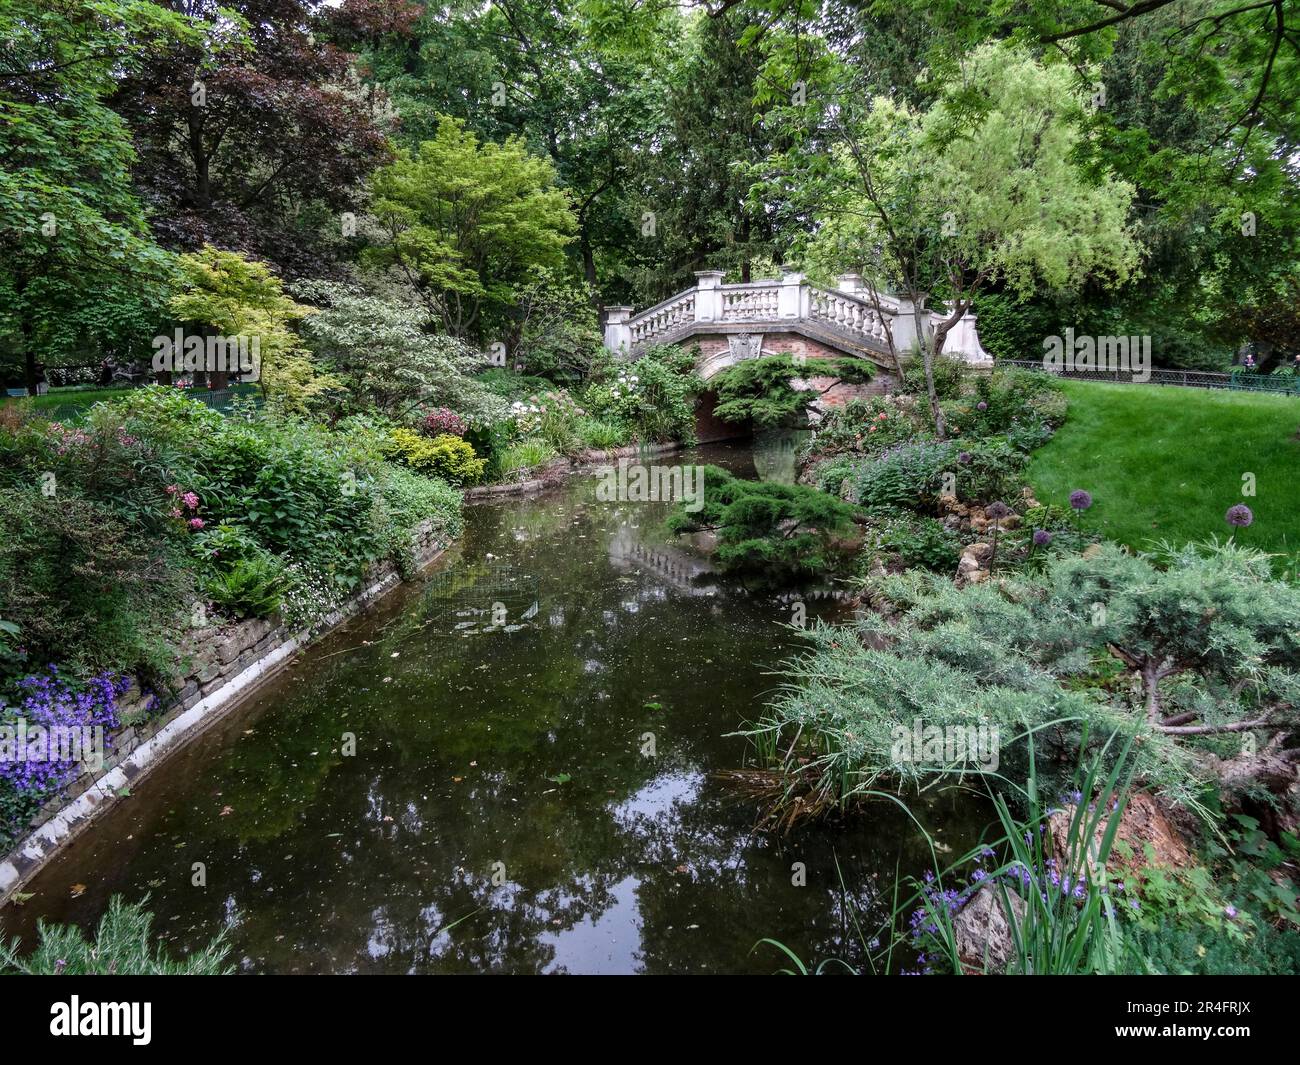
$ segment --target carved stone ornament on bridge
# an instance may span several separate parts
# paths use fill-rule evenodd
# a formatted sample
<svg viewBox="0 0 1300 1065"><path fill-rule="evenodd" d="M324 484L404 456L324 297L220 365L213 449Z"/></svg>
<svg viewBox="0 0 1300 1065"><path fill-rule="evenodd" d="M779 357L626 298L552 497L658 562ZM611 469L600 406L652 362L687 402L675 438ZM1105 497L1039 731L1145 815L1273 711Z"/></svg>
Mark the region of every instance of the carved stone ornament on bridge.
<svg viewBox="0 0 1300 1065"><path fill-rule="evenodd" d="M763 342L763 334L738 333L728 337L730 352L736 361L757 358L761 355Z"/></svg>

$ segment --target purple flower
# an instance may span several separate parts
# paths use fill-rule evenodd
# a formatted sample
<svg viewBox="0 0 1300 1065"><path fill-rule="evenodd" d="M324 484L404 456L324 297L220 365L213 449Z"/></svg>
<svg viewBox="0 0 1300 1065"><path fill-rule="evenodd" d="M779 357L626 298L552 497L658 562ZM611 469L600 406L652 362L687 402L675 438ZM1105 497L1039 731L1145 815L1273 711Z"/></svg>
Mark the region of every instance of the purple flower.
<svg viewBox="0 0 1300 1065"><path fill-rule="evenodd" d="M1238 912L1236 908L1233 905L1229 904L1224 907L1224 912L1227 918L1232 919L1236 917Z"/></svg>
<svg viewBox="0 0 1300 1065"><path fill-rule="evenodd" d="M55 736L70 737L75 729L82 742L96 743L95 730L100 728L105 750L111 745L110 734L120 726L116 701L131 685L128 678L108 671L91 678L83 691L76 691L62 680L55 665L49 665L47 673L28 676L16 682L20 697L18 706L7 707L0 703L0 721L17 731L21 724L24 737L21 757L0 760L0 778L16 791L45 796L71 783L81 772L84 758L94 753L86 748L78 751L67 742L55 743Z"/></svg>
<svg viewBox="0 0 1300 1065"><path fill-rule="evenodd" d="M988 405L986 401L981 401L977 403L977 410L981 411L985 411L988 409Z"/></svg>
<svg viewBox="0 0 1300 1065"><path fill-rule="evenodd" d="M1036 529L1033 534L1033 542L1036 547L1046 547L1052 542L1053 538L1052 534L1046 530L1040 529Z"/></svg>
<svg viewBox="0 0 1300 1065"><path fill-rule="evenodd" d="M1002 520L1011 515L1012 511L1004 502L996 501L987 506L985 510L986 516L990 519L996 521Z"/></svg>
<svg viewBox="0 0 1300 1065"><path fill-rule="evenodd" d="M1225 519L1228 524L1235 527L1242 528L1250 526L1254 520L1252 511L1245 504L1236 504L1228 509L1225 515Z"/></svg>
<svg viewBox="0 0 1300 1065"><path fill-rule="evenodd" d="M1092 506L1093 500L1091 494L1085 490L1079 489L1072 492L1069 497L1069 501L1072 508L1079 511L1087 510Z"/></svg>

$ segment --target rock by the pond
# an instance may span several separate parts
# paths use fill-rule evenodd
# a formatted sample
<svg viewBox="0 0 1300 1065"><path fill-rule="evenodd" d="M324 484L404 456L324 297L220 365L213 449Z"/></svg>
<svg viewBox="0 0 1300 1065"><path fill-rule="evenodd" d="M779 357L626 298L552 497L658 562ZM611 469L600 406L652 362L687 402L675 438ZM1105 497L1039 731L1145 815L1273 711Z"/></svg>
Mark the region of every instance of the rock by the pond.
<svg viewBox="0 0 1300 1065"><path fill-rule="evenodd" d="M986 885L978 891L953 919L954 938L959 959L965 971L970 974L1003 972L1015 952L1014 940L1003 903L1001 890ZM1008 889L1007 893L1013 913L1018 922L1024 918L1027 904L1013 891Z"/></svg>
<svg viewBox="0 0 1300 1065"><path fill-rule="evenodd" d="M982 542L976 542L965 547L962 551L957 567L956 582L959 587L984 581L989 577L988 561L992 558L992 545Z"/></svg>
<svg viewBox="0 0 1300 1065"><path fill-rule="evenodd" d="M1179 869L1187 868L1196 863L1186 842L1152 795L1145 792L1135 792L1127 800L1107 863L1107 871L1111 879L1121 879L1126 875L1138 874L1142 868L1150 866ZM1053 852L1061 869L1068 867L1067 848L1070 826L1076 807L1069 805L1050 814L1049 826ZM1090 868L1098 853L1109 819L1103 816L1098 818L1088 859Z"/></svg>

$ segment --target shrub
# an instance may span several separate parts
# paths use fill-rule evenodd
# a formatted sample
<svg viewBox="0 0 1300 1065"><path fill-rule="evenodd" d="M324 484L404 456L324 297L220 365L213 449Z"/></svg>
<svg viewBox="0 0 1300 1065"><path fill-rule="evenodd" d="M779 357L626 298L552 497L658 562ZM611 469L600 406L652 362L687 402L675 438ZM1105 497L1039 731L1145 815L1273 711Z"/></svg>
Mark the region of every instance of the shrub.
<svg viewBox="0 0 1300 1065"><path fill-rule="evenodd" d="M1091 555L1050 558L1041 573L955 588L947 577L911 572L873 582L872 591L894 611L887 617L872 612L851 626L811 629L812 649L787 667L788 683L755 735L765 751L789 751L784 768L792 789L807 777L798 758L815 751L815 789L831 788L841 803L887 780L892 787L918 787L956 766L899 761L891 741L893 726L922 716L927 726L984 722L1001 732L1001 774L1012 780L1026 769L1025 731L1053 724L1039 735L1052 745L1039 767L1081 759L1087 735L1141 738L1133 747L1138 782L1209 818L1202 795L1215 773L1226 787L1245 788L1269 781L1270 742L1286 752L1300 688L1300 589L1271 579L1267 557L1228 545L1187 548L1166 556L1131 556L1108 544ZM1259 757L1242 759L1241 727L1255 722Z"/></svg>
<svg viewBox="0 0 1300 1065"><path fill-rule="evenodd" d="M374 519L387 556L395 560L404 575L410 575L414 529L427 522L436 538L447 542L459 536L462 528L461 493L445 481L416 474L400 467L389 465L382 473Z"/></svg>
<svg viewBox="0 0 1300 1065"><path fill-rule="evenodd" d="M904 568L920 567L934 571L952 573L955 569L962 544L960 537L936 518L901 513L883 516L872 523L872 536L864 559L885 555Z"/></svg>
<svg viewBox="0 0 1300 1065"><path fill-rule="evenodd" d="M695 443L694 398L704 386L695 371L695 360L693 354L674 347L652 348L634 363L621 365L606 379L589 386L583 398L583 407L603 419L626 424L633 438L646 443L676 441Z"/></svg>
<svg viewBox="0 0 1300 1065"><path fill-rule="evenodd" d="M472 484L482 478L486 462L477 456L471 443L449 434L431 439L425 438L410 430L398 428L391 431L389 444L386 453L416 471L431 476L441 477L454 485Z"/></svg>
<svg viewBox="0 0 1300 1065"><path fill-rule="evenodd" d="M961 394L967 371L964 363L955 357L941 356L933 362L933 371L936 393L939 399L955 399ZM901 385L906 392L923 397L927 392L923 361L919 353L904 361Z"/></svg>
<svg viewBox="0 0 1300 1065"><path fill-rule="evenodd" d="M20 626L29 660L40 663L59 660L76 673L90 673L104 668L164 671L170 666L170 643L180 619L190 611L194 584L176 537L128 523L108 506L70 493L48 497L34 486L0 492L0 602L4 603L6 619Z"/></svg>
<svg viewBox="0 0 1300 1065"><path fill-rule="evenodd" d="M41 921L38 925L38 945L29 957L20 955L20 940L0 944L0 974L53 975L228 975L234 971L225 961L229 951L223 931L205 946L179 961L170 958L161 947L152 945L152 916L145 908L148 899L129 905L119 896L113 896L97 928L93 942L87 942L80 928L74 925L52 925Z"/></svg>
<svg viewBox="0 0 1300 1065"><path fill-rule="evenodd" d="M855 381L870 380L872 368L868 361L855 359L819 359L807 364L797 363L789 352L742 361L720 372L709 382L719 398L713 413L722 420L738 424L750 423L763 429L798 422L818 393L810 390L796 390L791 383L794 379L814 375L828 375Z"/></svg>
<svg viewBox="0 0 1300 1065"><path fill-rule="evenodd" d="M957 472L959 448L951 441L921 440L892 447L874 459L858 466L856 475L849 481L848 496L865 507L924 510L933 507L944 484L943 474Z"/></svg>
<svg viewBox="0 0 1300 1065"><path fill-rule="evenodd" d="M930 428L918 422L914 412L888 397L873 396L865 399L854 398L841 407L833 408L826 413L807 449L808 455L823 457L848 453L863 454L878 453L902 442L930 436Z"/></svg>
<svg viewBox="0 0 1300 1065"><path fill-rule="evenodd" d="M771 581L822 573L835 569L847 559L851 551L842 536L850 530L855 509L819 490L804 486L741 480L716 466L704 467L703 507L690 513L682 503L668 520L671 531L678 533L708 530L717 533L716 559L725 570L760 574Z"/></svg>
<svg viewBox="0 0 1300 1065"><path fill-rule="evenodd" d="M422 434L429 437L435 437L446 434L463 437L467 428L465 423L458 414L446 408L439 408L426 413L420 421L419 429Z"/></svg>

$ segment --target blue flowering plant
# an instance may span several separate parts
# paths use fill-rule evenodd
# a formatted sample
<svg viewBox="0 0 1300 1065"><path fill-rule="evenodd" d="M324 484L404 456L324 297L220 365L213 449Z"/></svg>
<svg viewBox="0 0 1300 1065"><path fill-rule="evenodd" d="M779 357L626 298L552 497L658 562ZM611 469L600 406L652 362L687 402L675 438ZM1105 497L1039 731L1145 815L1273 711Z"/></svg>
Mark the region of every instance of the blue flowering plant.
<svg viewBox="0 0 1300 1065"><path fill-rule="evenodd" d="M81 683L64 675L52 664L43 672L21 678L13 684L14 698L0 698L0 848L7 847L46 800L63 790L81 773L87 757L107 754L120 723L118 700L130 686L129 678L112 672L102 672ZM67 738L75 736L78 742L69 745Z"/></svg>

